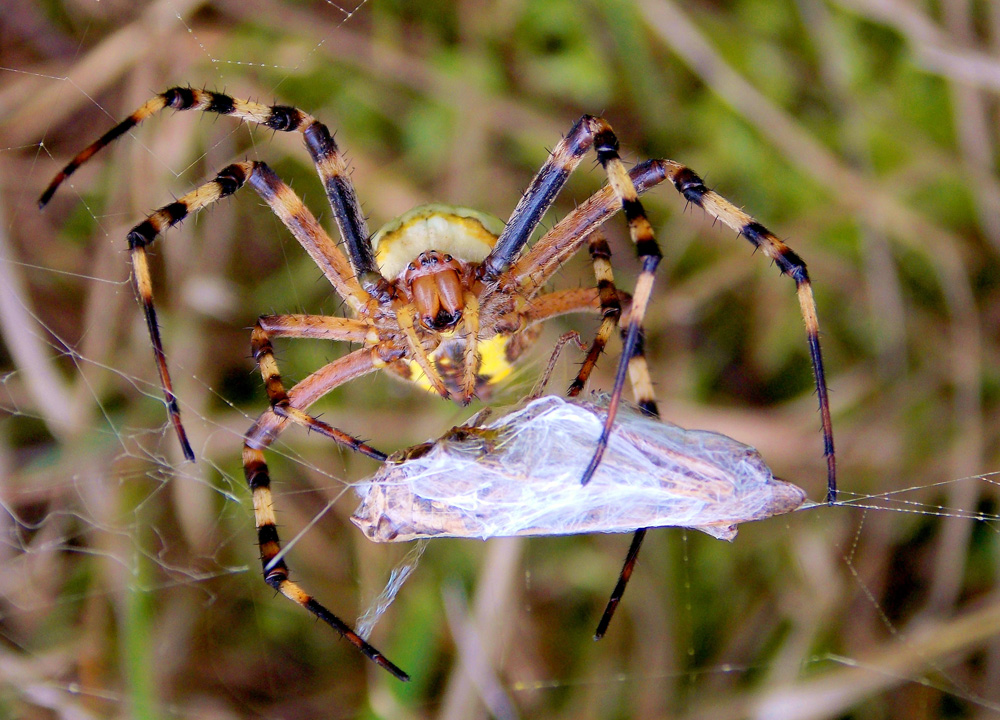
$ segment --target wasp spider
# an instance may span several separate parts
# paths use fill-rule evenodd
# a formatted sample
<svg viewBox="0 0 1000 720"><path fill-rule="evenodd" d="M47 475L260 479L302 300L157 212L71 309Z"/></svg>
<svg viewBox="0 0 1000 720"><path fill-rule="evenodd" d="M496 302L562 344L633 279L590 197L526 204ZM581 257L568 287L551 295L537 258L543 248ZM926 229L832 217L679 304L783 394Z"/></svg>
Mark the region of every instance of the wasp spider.
<svg viewBox="0 0 1000 720"><path fill-rule="evenodd" d="M146 249L164 230L248 184L261 196L317 264L350 309L352 317L291 314L261 316L252 332L251 347L271 404L244 436L243 464L252 495L265 582L333 627L368 657L401 680L409 677L292 580L281 554L264 451L290 423L314 430L347 447L381 461L387 456L353 436L308 414L309 406L339 385L382 368L442 396L466 404L475 396L484 398L537 336L540 322L574 312L603 313L602 325L570 394L577 395L622 313L611 277L607 243L591 234L620 209L624 212L642 269L621 323L624 348L618 365L606 426L582 483L590 479L604 451L627 374L631 376L640 407L655 414L652 386L643 358L641 326L661 253L637 194L669 179L685 199L737 231L795 280L817 387L828 468L828 498L835 495L835 470L831 423L811 285L802 259L762 225L711 190L687 167L669 160L650 160L627 170L618 155L618 140L608 123L599 117L583 116L551 152L505 224L474 210L435 205L419 207L370 235L342 155L326 125L295 107L243 101L218 92L178 87L155 96L70 161L43 193L38 204L44 206L67 177L102 148L163 108L205 111L263 125L276 131L300 132L325 188L346 252L330 237L296 195L264 162L248 161L226 166L214 179L155 212L132 229L127 238L137 293L145 315L169 414L187 459L195 458L182 425L157 324ZM356 343L362 346L322 367L286 391L270 344L274 338L309 338ZM525 246L570 174L591 149L606 172L609 183L567 215L530 248ZM599 287L542 292L556 270L589 240ZM624 569L597 634L602 635L632 569L644 532L635 534Z"/></svg>

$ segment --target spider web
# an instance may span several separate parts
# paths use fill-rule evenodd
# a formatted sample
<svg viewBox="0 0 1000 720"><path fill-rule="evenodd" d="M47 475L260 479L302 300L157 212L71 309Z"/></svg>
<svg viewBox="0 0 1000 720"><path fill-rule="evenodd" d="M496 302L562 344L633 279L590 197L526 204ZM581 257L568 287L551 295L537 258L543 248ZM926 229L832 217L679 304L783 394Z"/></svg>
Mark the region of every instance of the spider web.
<svg viewBox="0 0 1000 720"><path fill-rule="evenodd" d="M870 239L869 260L913 292L902 310L850 260L851 249L816 240L828 227L815 210L789 219L769 197L796 183L796 171L751 160L751 181L723 176L744 126L725 120L710 155L711 122L683 114L707 101L678 97L632 66L634 104L625 111L593 56L594 32L581 42L585 80L566 90L571 69L555 63L579 41L562 22L525 9L530 29L501 14L486 28L475 12L423 19L382 2L302 4L159 0L123 14L122 6L67 4L39 36L29 14L11 21L22 29L0 61L0 334L0 521L3 525L0 619L3 703L23 716L167 716L321 715L416 714L468 717L485 706L495 717L581 715L600 707L624 716L815 718L913 715L983 717L998 711L1000 613L994 598L997 547L996 434L972 371L959 277L902 240L891 252ZM816 282L835 395L843 503L744 526L733 545L679 530L652 531L608 638L589 641L628 541L624 536L430 543L419 567L372 635L373 643L415 677L412 687L399 687L260 581L250 506L238 455L243 433L267 402L248 352L248 327L262 312L343 312L285 228L252 197L237 196L168 234L156 247L154 284L168 356L198 464L184 463L165 415L145 330L131 287L122 238L141 216L244 156L268 160L319 215L325 201L297 139L184 112L151 120L79 171L43 215L33 206L39 192L67 157L157 90L183 82L307 109L337 128L373 226L429 199L466 203L505 216L549 147L581 111L607 108L633 161L643 146L670 153L629 117L671 117L662 105L676 99L678 125L707 128L703 138L672 132L677 154L737 189L753 210L791 233ZM788 283L697 214L685 213L668 188L647 201L668 255L649 322L649 353L665 416L686 427L708 427L757 446L778 474L822 496L822 458L797 309ZM356 505L351 483L375 470L374 462L341 453L322 438L289 431L268 452L284 544L294 578L348 622L374 602L410 548L371 546L346 520ZM316 407L325 418L389 451L437 436L472 414L377 376L349 384ZM840 317L874 315L845 289L859 286L898 324L852 362L847 350L863 331ZM504 48L525 77L511 100L483 58L503 27L542 37ZM305 343L278 346L278 362L290 385L343 350ZM721 384L758 390L704 398L697 383L702 364L720 367ZM621 228L609 228L623 287L634 280L635 264ZM600 172L582 170L567 189L561 213L602 184ZM995 299L986 289L972 301L973 328L995 316ZM509 399L527 393L539 368L530 366L505 390ZM560 287L593 282L580 262L559 277ZM787 388L774 395L746 368L765 368ZM593 323L582 320L546 332L537 357L566 326L593 333ZM881 382L909 364L919 367L906 382ZM566 359L552 386L563 387L575 369ZM608 388L607 361L592 384ZM893 429L906 414L918 417L906 430ZM739 366L711 354L741 356Z"/></svg>

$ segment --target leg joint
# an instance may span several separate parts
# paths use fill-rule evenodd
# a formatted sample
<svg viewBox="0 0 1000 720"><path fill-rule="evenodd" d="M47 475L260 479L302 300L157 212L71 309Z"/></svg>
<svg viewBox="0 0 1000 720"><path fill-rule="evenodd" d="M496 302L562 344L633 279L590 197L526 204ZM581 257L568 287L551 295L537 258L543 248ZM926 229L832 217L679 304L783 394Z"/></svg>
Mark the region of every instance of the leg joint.
<svg viewBox="0 0 1000 720"><path fill-rule="evenodd" d="M297 130L301 125L305 119L305 114L293 106L275 105L270 108L270 114L263 124L272 129L278 131L288 132Z"/></svg>
<svg viewBox="0 0 1000 720"><path fill-rule="evenodd" d="M245 170L240 164L231 164L217 174L215 181L219 188L220 197L226 197L233 194L245 184L247 177Z"/></svg>
<svg viewBox="0 0 1000 720"><path fill-rule="evenodd" d="M164 92L162 96L167 106L177 110L186 110L192 108L196 102L196 96L194 90L189 87L173 87Z"/></svg>

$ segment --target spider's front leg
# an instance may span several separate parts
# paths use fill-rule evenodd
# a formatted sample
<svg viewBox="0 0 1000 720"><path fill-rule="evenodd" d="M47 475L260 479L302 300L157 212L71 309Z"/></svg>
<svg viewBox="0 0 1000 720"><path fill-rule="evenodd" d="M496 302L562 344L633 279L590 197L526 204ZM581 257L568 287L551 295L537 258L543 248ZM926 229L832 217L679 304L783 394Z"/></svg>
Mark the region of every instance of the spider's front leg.
<svg viewBox="0 0 1000 720"><path fill-rule="evenodd" d="M736 231L775 263L783 273L794 280L806 332L819 406L827 469L827 502L834 503L837 497L836 466L831 415L820 342L816 305L805 263L797 254L758 221L706 186L696 173L682 164L671 160L646 160L635 166L629 174L637 190L641 193L669 179L678 192L689 202L702 208L710 215ZM540 291L558 269L577 252L589 234L622 208L614 188L609 184L581 203L561 220L528 251L521 255L505 275L505 281L519 286L529 298Z"/></svg>
<svg viewBox="0 0 1000 720"><path fill-rule="evenodd" d="M267 584L329 625L367 657L399 679L408 682L408 675L362 638L346 623L313 598L289 578L289 569L284 560L277 529L269 473L263 452L292 421L316 429L317 420L306 414L308 407L317 400L340 385L384 366L386 349L380 346L359 349L340 358L308 376L286 393L281 382L266 333L259 322L255 334L255 352L273 405L254 424L245 435L243 451L244 473L253 497L254 513L264 578ZM377 459L385 459L385 455L338 430L331 428L335 433L322 432L345 445ZM296 320L288 321L289 316L278 316L273 318L261 318L276 325L285 323L288 337L293 333ZM336 321L340 318L322 318L327 321ZM276 397L283 410L275 406Z"/></svg>
<svg viewBox="0 0 1000 720"><path fill-rule="evenodd" d="M656 270L662 255L638 195L637 189L618 154L619 142L609 124L599 117L583 116L556 146L523 195L496 244L481 266L481 277L486 281L496 280L509 266L525 245L544 214L549 208L571 172L578 166L583 156L592 149L607 174L609 183L625 216L641 265L641 271L636 283L628 321L623 353L617 369L604 428L595 448L594 455L581 480L584 485L593 477L606 449L627 375L629 361L637 346L641 324L651 296Z"/></svg>
<svg viewBox="0 0 1000 720"><path fill-rule="evenodd" d="M266 202L321 269L336 291L356 312L363 313L374 300L360 286L347 258L293 191L264 162L242 162L227 166L213 179L153 213L131 230L127 237L136 288L146 320L161 382L170 415L186 457L193 461L194 454L186 438L165 355L156 317L150 272L146 248L167 230L191 215L236 192L248 182Z"/></svg>

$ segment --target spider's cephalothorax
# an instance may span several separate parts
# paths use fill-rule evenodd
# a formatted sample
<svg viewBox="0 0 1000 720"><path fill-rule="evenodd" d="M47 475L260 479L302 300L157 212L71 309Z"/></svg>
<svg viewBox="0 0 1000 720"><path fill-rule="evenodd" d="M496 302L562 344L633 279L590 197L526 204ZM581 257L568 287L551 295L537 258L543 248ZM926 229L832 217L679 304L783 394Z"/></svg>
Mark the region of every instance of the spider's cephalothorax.
<svg viewBox="0 0 1000 720"><path fill-rule="evenodd" d="M384 461L384 453L309 414L308 407L337 386L383 367L444 397L464 402L487 393L535 338L541 322L558 315L579 312L601 313L602 322L569 395L578 395L615 327L621 325L623 345L603 431L581 483L590 480L604 452L627 376L641 409L658 414L643 348L642 322L661 255L638 195L668 178L685 199L737 231L794 280L805 324L819 401L828 470L828 500L834 500L836 491L832 429L811 284L803 261L764 226L708 188L693 170L670 160L645 161L627 172L618 154L618 140L604 119L584 115L554 148L505 223L473 211L443 206L419 207L370 237L342 154L326 126L295 107L255 103L204 90L177 87L155 96L71 160L43 192L39 204L44 207L61 183L95 153L150 116L166 108L211 112L262 125L276 131L300 132L321 179L347 253L335 243L291 189L264 162L241 162L226 167L211 181L156 211L127 235L137 293L143 307L169 412L187 459L195 459L182 425L156 320L146 247L169 226L249 184L268 204L320 268L349 309L351 316L279 315L259 317L250 342L271 404L245 435L243 466L251 492L265 582L333 627L371 659L402 680L409 677L290 579L279 541L264 451L290 423L315 430L347 447ZM361 346L320 368L286 391L270 343L275 337L323 339L356 343ZM526 250L529 239L571 173L591 150L607 174L609 184L579 205ZM619 210L624 212L642 269L626 312L613 282L609 248L597 229ZM556 271L586 243L593 261L598 287L542 292ZM645 531L636 531L618 582L596 633L603 635L634 566Z"/></svg>
<svg viewBox="0 0 1000 720"><path fill-rule="evenodd" d="M509 375L517 358L537 336L537 326L525 327L521 321L525 304L521 303L521 316L513 311L517 298L509 293L498 292L484 284L480 272L481 264L493 248L504 227L498 218L471 209L434 204L417 207L386 225L373 236L372 243L379 271L391 288L390 292L412 304L416 316L415 333L426 353L433 372L427 374L418 360L411 358L397 360L386 367L392 372L433 392L441 392L433 373L439 376L449 397L465 404L473 397L488 399L493 386ZM398 331L398 320L393 316L382 329L389 336Z"/></svg>

